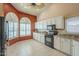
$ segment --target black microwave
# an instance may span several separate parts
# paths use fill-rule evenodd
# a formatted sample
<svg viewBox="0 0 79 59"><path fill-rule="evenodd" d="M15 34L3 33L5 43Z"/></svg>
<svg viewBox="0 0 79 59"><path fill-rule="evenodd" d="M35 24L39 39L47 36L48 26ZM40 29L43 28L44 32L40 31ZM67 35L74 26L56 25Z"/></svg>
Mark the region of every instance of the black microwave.
<svg viewBox="0 0 79 59"><path fill-rule="evenodd" d="M47 30L56 30L56 25L47 25Z"/></svg>

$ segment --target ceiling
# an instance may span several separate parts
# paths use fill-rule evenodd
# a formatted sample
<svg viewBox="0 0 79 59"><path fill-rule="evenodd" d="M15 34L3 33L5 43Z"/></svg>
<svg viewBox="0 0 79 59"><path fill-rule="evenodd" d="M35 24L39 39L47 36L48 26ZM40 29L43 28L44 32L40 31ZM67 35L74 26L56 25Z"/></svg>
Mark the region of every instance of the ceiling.
<svg viewBox="0 0 79 59"><path fill-rule="evenodd" d="M51 4L47 3L12 3L13 6L19 11L33 15L37 16L38 15L45 10L49 8L48 7L52 4L50 3Z"/></svg>

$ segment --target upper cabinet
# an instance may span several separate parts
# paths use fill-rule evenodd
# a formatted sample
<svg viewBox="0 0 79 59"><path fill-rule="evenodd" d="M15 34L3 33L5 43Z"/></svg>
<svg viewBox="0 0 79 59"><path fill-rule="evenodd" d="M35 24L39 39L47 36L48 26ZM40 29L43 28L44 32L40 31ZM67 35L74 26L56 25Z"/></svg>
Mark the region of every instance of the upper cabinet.
<svg viewBox="0 0 79 59"><path fill-rule="evenodd" d="M65 21L64 23L64 17L62 16L55 16L54 19L56 21L54 21L56 25L56 28L59 29L64 29L65 24L64 26Z"/></svg>
<svg viewBox="0 0 79 59"><path fill-rule="evenodd" d="M48 25L56 25L56 28L59 29L64 29L64 25L65 27L64 22L64 17L62 16L53 16L55 17L51 18L37 22L36 23L35 28L38 29L48 29L46 28L47 26Z"/></svg>
<svg viewBox="0 0 79 59"><path fill-rule="evenodd" d="M52 23L50 24L56 24L55 17L53 17L50 22Z"/></svg>

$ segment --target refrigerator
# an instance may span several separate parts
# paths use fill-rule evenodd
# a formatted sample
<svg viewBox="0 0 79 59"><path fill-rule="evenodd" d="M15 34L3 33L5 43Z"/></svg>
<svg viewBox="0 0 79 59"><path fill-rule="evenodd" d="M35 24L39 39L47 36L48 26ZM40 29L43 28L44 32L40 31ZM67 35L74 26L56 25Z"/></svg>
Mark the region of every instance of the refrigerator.
<svg viewBox="0 0 79 59"><path fill-rule="evenodd" d="M4 56L5 54L5 38L4 35L5 37L4 30L4 17L0 17L0 56Z"/></svg>

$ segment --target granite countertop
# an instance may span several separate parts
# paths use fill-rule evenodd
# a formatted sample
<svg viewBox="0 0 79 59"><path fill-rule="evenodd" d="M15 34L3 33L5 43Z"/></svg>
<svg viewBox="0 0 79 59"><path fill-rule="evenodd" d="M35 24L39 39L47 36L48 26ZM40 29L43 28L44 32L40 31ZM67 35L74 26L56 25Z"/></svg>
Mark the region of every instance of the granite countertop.
<svg viewBox="0 0 79 59"><path fill-rule="evenodd" d="M70 33L66 32L62 31L64 32L60 32L57 34L63 38L67 38L67 39L79 41L79 34Z"/></svg>
<svg viewBox="0 0 79 59"><path fill-rule="evenodd" d="M69 33L65 31L62 31L57 34L59 35L64 35L75 36L79 36L79 33Z"/></svg>
<svg viewBox="0 0 79 59"><path fill-rule="evenodd" d="M48 33L46 32L37 32L37 31L34 33L38 33L46 35Z"/></svg>

